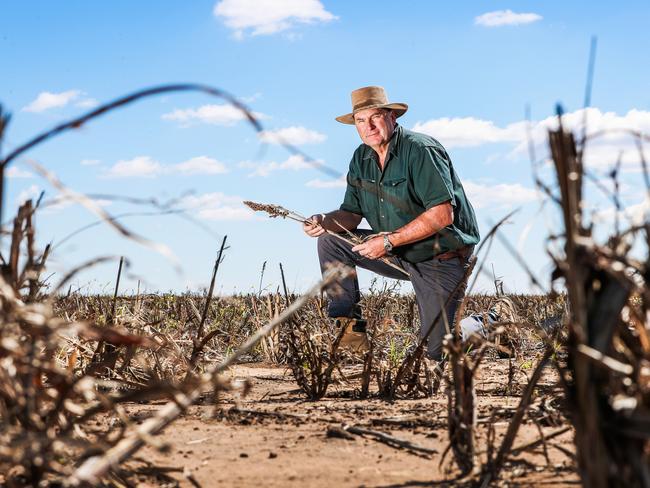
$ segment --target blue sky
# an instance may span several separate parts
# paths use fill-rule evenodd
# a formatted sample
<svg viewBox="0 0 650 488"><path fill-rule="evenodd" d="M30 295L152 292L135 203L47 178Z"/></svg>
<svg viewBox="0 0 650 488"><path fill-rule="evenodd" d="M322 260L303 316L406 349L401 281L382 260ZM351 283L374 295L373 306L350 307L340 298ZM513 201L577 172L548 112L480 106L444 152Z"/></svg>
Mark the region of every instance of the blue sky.
<svg viewBox="0 0 650 488"><path fill-rule="evenodd" d="M0 53L5 73L0 79L0 102L13 116L2 148L5 154L37 133L106 101L144 87L175 82L196 82L224 89L248 104L268 131L265 146L238 113L220 100L200 94L169 94L140 101L36 148L12 164L5 196L5 220L21 200L45 191L49 203L58 193L28 165L34 159L76 192L98 196L95 202L112 215L155 212L156 208L100 195L175 202L194 222L174 215L124 217L121 224L169 248L183 267L180 275L169 260L152 250L121 238L104 224L65 241L50 258L51 283L66 269L99 255L126 255L132 264L123 288L134 289L139 278L146 290L194 290L206 285L223 234L230 244L217 281L220 293L257 290L262 262L268 261L263 287L274 290L279 284L278 262L283 262L289 287L300 291L319 277L314 241L303 235L298 224L255 216L240 205L243 199L280 204L306 215L338 208L344 191L340 181L311 167L273 142L276 132L342 176L359 141L354 128L336 123L333 118L349 111L349 91L372 83L384 86L393 101L409 103L410 109L399 121L404 127L430 133L446 147L477 211L482 233L513 208L521 209L503 231L547 287L550 268L545 250L545 236L558 229L558 213L535 192L526 142L525 106L531 107L531 131L538 160L546 158L545 137L557 102L563 103L570 126L580 128L590 39L599 38L588 130L630 128L650 132L649 47L650 5L646 2L412 2L299 0L224 0L184 2L4 2L0 19ZM647 205L639 171L639 156L632 141L616 134L595 142L587 152L587 166L595 175L607 174L623 150L621 185L623 201L631 215L643 218ZM45 207L37 217L38 244L57 243L76 230L98 219L84 207L61 202ZM510 291L532 291L528 279L501 244L495 243L488 259ZM77 278L75 285L87 291L110 289L117 263L97 266ZM612 207L592 188L586 193L602 234L612 227ZM480 280L476 291L492 291L488 278ZM541 164L541 175L552 183L549 165ZM371 276L362 274L362 283L367 287Z"/></svg>

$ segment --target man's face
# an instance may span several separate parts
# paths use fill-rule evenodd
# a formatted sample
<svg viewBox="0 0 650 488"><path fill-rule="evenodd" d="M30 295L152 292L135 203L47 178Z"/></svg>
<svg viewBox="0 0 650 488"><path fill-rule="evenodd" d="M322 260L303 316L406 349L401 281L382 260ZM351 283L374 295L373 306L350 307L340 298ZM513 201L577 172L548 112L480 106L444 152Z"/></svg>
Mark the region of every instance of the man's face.
<svg viewBox="0 0 650 488"><path fill-rule="evenodd" d="M390 110L373 108L362 110L354 114L355 125L362 141L373 148L377 148L387 145L393 133L396 123L396 117L394 112Z"/></svg>

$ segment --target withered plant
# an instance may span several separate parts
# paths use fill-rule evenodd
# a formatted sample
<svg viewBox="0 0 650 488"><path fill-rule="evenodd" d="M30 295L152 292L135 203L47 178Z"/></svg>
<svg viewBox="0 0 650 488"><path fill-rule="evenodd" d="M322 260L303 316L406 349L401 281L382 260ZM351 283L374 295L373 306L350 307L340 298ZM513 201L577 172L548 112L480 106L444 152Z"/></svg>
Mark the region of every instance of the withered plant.
<svg viewBox="0 0 650 488"><path fill-rule="evenodd" d="M250 295L251 319L257 328L262 327L264 323L271 319L278 317L287 304L279 293L270 293L262 296ZM266 361L277 364L281 364L287 362L287 351L288 345L286 337L287 334L286 327L274 331L273 333L263 339L260 344L261 354L261 358Z"/></svg>
<svg viewBox="0 0 650 488"><path fill-rule="evenodd" d="M369 396L371 381L375 381L378 396L389 399L396 398L413 398L431 396L434 375L424 360L424 348L419 354L411 375L395 388L395 380L404 361L416 348L419 342L418 331L420 327L416 301L414 295L400 296L397 284L389 287L386 283L381 289L377 289L375 280L362 301L364 314L367 318L370 349L364 360L361 392L362 396Z"/></svg>
<svg viewBox="0 0 650 488"><path fill-rule="evenodd" d="M558 129L549 131L549 141L560 194L549 193L559 204L566 232L557 238L563 245L563 254L552 254L556 267L555 277L564 277L570 305L568 325L568 365L562 372L566 385L568 404L574 426L579 471L584 485L594 487L631 486L650 486L650 462L648 414L650 410L650 393L647 366L650 359L650 298L647 281L650 259L650 225L647 221L622 228L618 215L613 231L602 245L594 236L594 226L589 224L584 213L584 183L588 173L583 166L583 157L588 148L585 143L603 135L596 134L586 137L577 145L573 134L565 130L562 123L561 109L558 108ZM650 137L634 133L649 195L650 187L643 145ZM612 175L615 191L609 195L618 213L620 209L616 165ZM634 257L633 248L638 241L644 245L641 258Z"/></svg>
<svg viewBox="0 0 650 488"><path fill-rule="evenodd" d="M345 329L336 330L333 321L319 317L308 316L305 310L298 319L293 320L288 323L285 337L287 348L287 362L297 383L301 389L310 400L317 400L325 396L332 381L333 373L340 365L346 355L339 346Z"/></svg>
<svg viewBox="0 0 650 488"><path fill-rule="evenodd" d="M37 254L34 245L35 234L32 203L28 200L18 211L10 245L10 261L4 262L0 279L0 379L0 465L8 483L37 485L49 476L57 479L73 470L71 454L101 450L120 435L120 431L97 435L89 422L93 415L102 412L113 412L125 425L128 421L118 404L128 398L128 394L117 397L103 394L96 379L79 373L77 361L81 348L69 348L67 340L80 341L109 342L118 346L151 347L155 342L140 335L125 334L114 330L100 328L84 322L72 322L56 317L48 301L42 302L34 300L43 296L39 278L45 262L47 250L42 254ZM21 256L25 256L25 264L21 266Z"/></svg>

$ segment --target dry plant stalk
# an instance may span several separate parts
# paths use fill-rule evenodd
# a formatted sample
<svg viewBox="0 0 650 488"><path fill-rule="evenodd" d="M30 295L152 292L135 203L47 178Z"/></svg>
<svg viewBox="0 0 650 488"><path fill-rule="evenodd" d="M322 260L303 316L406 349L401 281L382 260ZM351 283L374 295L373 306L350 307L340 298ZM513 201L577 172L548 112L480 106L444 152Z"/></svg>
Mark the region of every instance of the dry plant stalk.
<svg viewBox="0 0 650 488"><path fill-rule="evenodd" d="M447 393L448 405L448 429L450 446L457 464L463 474L470 473L474 467L475 459L475 437L474 426L476 422L474 381L474 373L476 369L472 367L469 356L464 353L462 342L451 339L447 341L446 348L451 371L451 379Z"/></svg>
<svg viewBox="0 0 650 488"><path fill-rule="evenodd" d="M650 408L650 390L644 372L650 358L650 334L647 319L650 314L650 297L647 280L649 258L637 262L629 253L638 234L648 245L650 241L650 227L647 223L620 231L618 226L605 245L598 245L592 235L592 227L585 224L583 213L583 182L585 174L582 164L583 148L578 153L573 135L562 128L561 108L558 108L559 129L548 133L560 192L560 203L565 227L563 256L553 256L557 266L556 275L564 277L570 304L568 352L571 381L567 383L567 400L576 431L575 437L580 475L585 486L598 487L625 486L650 486L650 474L648 412ZM624 315L642 318L632 329L623 319ZM641 151L641 158L647 182L647 169ZM632 294L640 298L631 302Z"/></svg>
<svg viewBox="0 0 650 488"><path fill-rule="evenodd" d="M124 422L129 422L119 412L117 404L125 399L102 394L95 379L75 372L82 341L109 342L116 345L151 347L156 343L145 337L93 326L83 322L72 322L56 317L49 302L30 301L41 296L41 284L38 277L45 261L45 254L38 256L34 249L34 231L32 215L32 205L29 200L19 209L10 246L12 258L3 265L3 275L0 279L0 436L0 465L6 474L6 483L29 483L35 486L42 481L71 473L70 466L61 462L69 457L71 453L104 449L120 431L93 440L85 433L92 428L88 421L98 412L112 412ZM18 273L19 260L18 256L22 253L27 255L27 267ZM68 350L65 343L73 337L80 346Z"/></svg>
<svg viewBox="0 0 650 488"><path fill-rule="evenodd" d="M279 205L258 203L251 201L243 201L243 203L254 211L260 211L268 213L270 218L274 218L278 217L285 218L290 218L297 221L302 222L306 221L306 218L292 212Z"/></svg>
<svg viewBox="0 0 650 488"><path fill-rule="evenodd" d="M462 474L468 474L474 471L476 467L476 398L474 384L475 377L488 349L492 348L501 353L503 349L497 340L503 332L503 326L496 326L489 330L486 337L472 335L464 341L461 336L459 320L456 320L453 333L446 336L444 344L447 355L450 373L447 379L448 423L449 445L445 453L450 449ZM536 381L528 386L534 387Z"/></svg>
<svg viewBox="0 0 650 488"><path fill-rule="evenodd" d="M39 280L50 251L50 245L47 245L41 256L37 256L35 248L35 231L32 221L35 209L31 199L20 206L16 216L13 221L13 227L9 251L8 262L2 257L2 263L0 269L5 282L13 288L16 294L20 294L25 302L34 302L42 298L39 294L42 285ZM26 261L21 270L19 263L23 240L25 240L24 248ZM22 294L25 289L29 290L27 294Z"/></svg>
<svg viewBox="0 0 650 488"><path fill-rule="evenodd" d="M94 375L98 373L106 373L110 374L115 368L119 353L118 347L114 344L109 342L99 341L89 365L86 374L90 375ZM120 281L124 260L122 256L120 260L111 308L106 321L106 326L111 328L115 326L116 307Z"/></svg>
<svg viewBox="0 0 650 488"><path fill-rule="evenodd" d="M338 368L345 356L339 347L345 328L343 327L338 331L331 330L331 324L322 322L322 319L312 317L308 318L303 314L300 320L293 320L288 324L289 328L285 337L287 348L287 362L298 385L310 400L317 400L324 397L331 382L334 369Z"/></svg>
<svg viewBox="0 0 650 488"><path fill-rule="evenodd" d="M197 328L196 335L193 339L193 343L192 351L190 356L188 369L186 379L189 378L197 364L198 360L202 354L205 347L218 331L217 329L213 329L213 331L204 335L204 329L211 303L217 274L221 261L227 238L227 236L224 236L214 266L209 288L205 300L205 304Z"/></svg>
<svg viewBox="0 0 650 488"><path fill-rule="evenodd" d="M541 377L543 371L548 361L554 352L553 348L547 346L543 356L539 361L523 394L514 415L509 424L506 433L494 458L492 456L492 449L489 450L487 462L483 468L484 474L482 481L481 486L487 486L493 481L498 479L499 475L507 456L512 453L517 453L521 448L514 451L512 447L517 433L526 412L531 402L534 390Z"/></svg>
<svg viewBox="0 0 650 488"><path fill-rule="evenodd" d="M394 384L396 374L404 359L413 349L418 342L415 306L415 299L410 297L404 309L400 310L402 305L396 285L389 287L386 283L381 290L376 290L374 282L363 301L364 312L368 325L369 350L365 356L362 376L361 397L369 396L372 379L376 382L378 396L388 399ZM418 366L414 369L418 372L405 380L395 394L401 398L427 397L431 395L431 375L425 363L418 361ZM422 365L424 374L420 374L420 365Z"/></svg>
<svg viewBox="0 0 650 488"><path fill-rule="evenodd" d="M269 361L278 364L284 362L287 345L282 342L281 330L278 328L266 337L264 339L261 343L265 358ZM281 298L279 293L266 295L266 303L268 316L273 318L277 317L288 304L283 307L281 303Z"/></svg>

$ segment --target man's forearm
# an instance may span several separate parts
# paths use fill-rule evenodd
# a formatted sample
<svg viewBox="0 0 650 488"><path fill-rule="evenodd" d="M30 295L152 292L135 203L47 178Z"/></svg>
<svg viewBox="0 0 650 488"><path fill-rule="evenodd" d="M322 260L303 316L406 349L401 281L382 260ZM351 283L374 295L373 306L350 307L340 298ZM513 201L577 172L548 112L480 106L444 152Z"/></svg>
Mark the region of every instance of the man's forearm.
<svg viewBox="0 0 650 488"><path fill-rule="evenodd" d="M407 224L389 235L389 239L394 247L413 243L429 237L445 227L453 223L453 208L449 202L445 202L430 209L424 212Z"/></svg>
<svg viewBox="0 0 650 488"><path fill-rule="evenodd" d="M361 216L344 210L336 210L323 215L325 218L321 221L321 225L326 229L335 232L341 232L345 230L355 230L361 222L362 218Z"/></svg>

